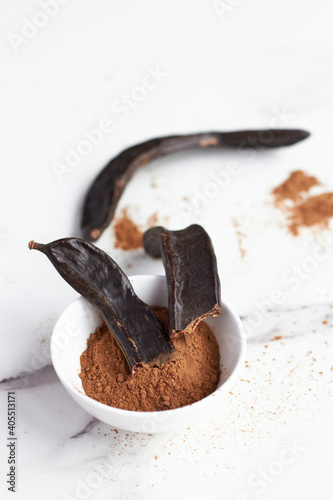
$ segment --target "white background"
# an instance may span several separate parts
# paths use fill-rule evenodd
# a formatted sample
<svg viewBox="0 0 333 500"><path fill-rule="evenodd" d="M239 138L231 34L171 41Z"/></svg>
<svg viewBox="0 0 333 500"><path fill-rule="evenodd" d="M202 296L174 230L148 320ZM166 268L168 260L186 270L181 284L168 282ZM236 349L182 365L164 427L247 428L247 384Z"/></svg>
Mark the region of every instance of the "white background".
<svg viewBox="0 0 333 500"><path fill-rule="evenodd" d="M141 2L72 0L59 6L53 16L40 16L42 1L1 1L1 186L0 209L1 350L0 379L6 379L27 372L38 377L18 393L19 478L17 498L82 498L77 485L107 457L122 455L111 473L105 472L101 486L89 490L86 498L172 498L253 499L332 498L332 394L332 256L307 273L295 291L283 279L284 273L313 255L320 238L331 238L331 232L303 231L297 239L287 234L285 217L273 207L270 191L298 167L320 178L324 190L333 190L332 159L332 26L333 5L329 0L277 1L249 0ZM308 129L313 136L295 147L260 153L250 159L234 152L210 151L188 153L160 160L136 173L119 204L117 214L125 207L143 230L156 211L159 223L175 229L188 225L180 208L211 181L210 173L225 169L230 162L237 161L241 172L203 207L196 222L203 224L214 240L224 295L245 318L276 289L281 289L286 301L272 307L250 338L247 368L221 412L183 432L160 436L127 436L97 424L79 440L68 439L87 424L91 418L73 403L49 368L48 344L55 320L76 296L42 255L28 251L29 239L44 242L77 234L80 209L87 187L105 163L122 149L155 136L211 130L272 127ZM113 131L69 172L56 176L55 162L64 163L69 148L77 148L85 133L107 118L113 122ZM141 251L125 252L114 249L113 230L109 227L97 244L110 253L128 274L163 272L160 263L150 261ZM250 484L249 478L278 460L286 444L296 439L302 451L261 489ZM149 71L158 67L163 76L154 89L124 115L114 107L128 94L133 96ZM1 498L7 498L5 435L1 440ZM234 220L239 224L246 255L241 258ZM1 395L1 428L6 423L6 394ZM28 22L45 24L38 28L26 28ZM278 376L280 382L273 392L270 385ZM283 336L280 342L269 342L276 334Z"/></svg>

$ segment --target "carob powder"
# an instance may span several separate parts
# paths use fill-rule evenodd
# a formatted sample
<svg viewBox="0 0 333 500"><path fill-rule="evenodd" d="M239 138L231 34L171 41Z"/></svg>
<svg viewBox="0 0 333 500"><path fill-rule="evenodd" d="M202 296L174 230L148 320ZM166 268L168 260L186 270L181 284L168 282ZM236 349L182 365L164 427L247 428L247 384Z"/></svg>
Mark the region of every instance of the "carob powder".
<svg viewBox="0 0 333 500"><path fill-rule="evenodd" d="M307 175L302 171L298 170L291 173L289 178L279 186L276 187L272 192L275 198L277 204L282 201L289 199L295 202L299 200L303 193L307 192L315 185L319 185L319 181L316 177Z"/></svg>
<svg viewBox="0 0 333 500"><path fill-rule="evenodd" d="M291 232L295 236L299 234L299 228L304 227L316 226L323 229L328 227L329 220L333 215L333 193L330 192L311 197L294 207L290 212L289 218L290 222L288 227Z"/></svg>
<svg viewBox="0 0 333 500"><path fill-rule="evenodd" d="M305 227L312 227L327 228L330 218L333 217L333 193L329 192L310 197L308 193L313 186L320 185L320 183L316 177L310 176L299 170L292 173L286 181L272 191L275 201L276 206L281 209L287 214L288 230L296 237L299 233L300 228Z"/></svg>
<svg viewBox="0 0 333 500"><path fill-rule="evenodd" d="M135 373L131 376L125 357L109 329L105 324L98 328L90 337L87 342L87 348L81 357L81 371L80 376L84 390L88 396L102 403L119 408L137 411L158 411L176 408L191 404L207 396L216 390L220 374L219 365L219 349L214 335L209 327L205 322L201 322L192 333L183 335L171 340L177 351L177 358L160 367L148 366L138 367ZM152 307L166 329L168 326L168 308Z"/></svg>
<svg viewBox="0 0 333 500"><path fill-rule="evenodd" d="M128 215L127 209L123 209L121 217L116 220L114 225L115 245L116 248L120 248L127 251L132 250L138 249L143 247L143 233L138 227L130 218Z"/></svg>

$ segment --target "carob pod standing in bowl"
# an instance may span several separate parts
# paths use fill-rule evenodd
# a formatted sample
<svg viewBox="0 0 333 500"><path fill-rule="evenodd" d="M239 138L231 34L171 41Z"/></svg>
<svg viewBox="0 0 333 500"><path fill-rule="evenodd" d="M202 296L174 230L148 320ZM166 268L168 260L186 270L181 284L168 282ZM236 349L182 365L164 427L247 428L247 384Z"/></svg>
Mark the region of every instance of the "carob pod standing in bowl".
<svg viewBox="0 0 333 500"><path fill-rule="evenodd" d="M229 132L210 132L157 138L138 144L123 151L109 162L92 183L85 198L81 223L81 233L84 238L90 241L96 241L112 220L119 200L127 184L134 173L138 168L157 158L182 151L198 148L216 147L235 148L241 150L250 148L258 150L292 145L306 138L310 135L307 131L296 130L270 129L268 130L253 130Z"/></svg>
<svg viewBox="0 0 333 500"><path fill-rule="evenodd" d="M59 273L73 288L90 302L100 313L122 349L132 372L137 365L150 363L161 365L176 357L176 352L167 332L151 308L136 295L127 277L112 258L89 242L78 238L65 238L43 245L33 241L29 242L29 248L38 250L45 254Z"/></svg>
<svg viewBox="0 0 333 500"><path fill-rule="evenodd" d="M220 282L217 267L217 263L211 239L202 226L194 224L183 230L171 231L160 226L154 227L145 232L143 239L145 251L153 257L162 257L167 279L168 289L169 328L171 337L183 332L190 332L204 319L209 316L221 316L221 301Z"/></svg>

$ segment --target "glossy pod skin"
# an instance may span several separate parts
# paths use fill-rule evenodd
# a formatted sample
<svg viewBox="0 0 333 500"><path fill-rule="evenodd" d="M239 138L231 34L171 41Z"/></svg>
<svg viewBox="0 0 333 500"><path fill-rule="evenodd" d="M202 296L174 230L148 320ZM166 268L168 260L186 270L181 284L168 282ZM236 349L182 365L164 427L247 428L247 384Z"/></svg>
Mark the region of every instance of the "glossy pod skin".
<svg viewBox="0 0 333 500"><path fill-rule="evenodd" d="M131 372L140 364L151 363L159 365L169 361L177 355L168 334L153 311L135 293L127 277L111 257L90 243L78 238L64 238L45 245L31 241L28 248L38 250L45 254L59 273L75 290L89 301L100 313L118 342L128 362Z"/></svg>
<svg viewBox="0 0 333 500"><path fill-rule="evenodd" d="M221 316L221 301L220 282L218 274L216 258L210 237L201 226L194 224L183 230L171 231L159 226L151 228L144 234L143 240L145 251L153 257L162 257L165 269L168 287L168 306L170 337L176 336L182 332L190 333L203 319L209 316Z"/></svg>
<svg viewBox="0 0 333 500"><path fill-rule="evenodd" d="M112 220L119 200L127 184L134 173L138 168L157 158L182 151L198 148L216 147L229 148L236 148L240 150L251 148L258 150L292 145L308 137L310 133L300 130L268 129L270 130L249 130L233 132L211 132L156 138L128 148L111 160L94 180L87 193L84 203L81 224L81 233L84 238L90 241L96 241Z"/></svg>

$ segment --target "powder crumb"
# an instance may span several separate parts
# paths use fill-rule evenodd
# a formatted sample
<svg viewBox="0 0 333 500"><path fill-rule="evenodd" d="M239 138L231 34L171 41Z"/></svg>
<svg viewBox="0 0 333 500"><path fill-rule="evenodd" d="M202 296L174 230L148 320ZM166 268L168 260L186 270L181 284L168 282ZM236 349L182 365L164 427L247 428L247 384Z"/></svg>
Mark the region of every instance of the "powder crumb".
<svg viewBox="0 0 333 500"><path fill-rule="evenodd" d="M283 337L279 335L277 336L276 336L272 339L270 340L272 341L281 340L282 338Z"/></svg>
<svg viewBox="0 0 333 500"><path fill-rule="evenodd" d="M323 320L322 322L324 325L328 324L328 321L327 320Z"/></svg>
<svg viewBox="0 0 333 500"><path fill-rule="evenodd" d="M128 209L126 208L122 210L122 216L116 219L114 226L115 243L115 247L126 251L138 249L143 247L143 240L142 242L143 233L138 227L130 218L128 214Z"/></svg>
<svg viewBox="0 0 333 500"><path fill-rule="evenodd" d="M87 342L87 350L81 355L81 371L80 376L83 387L87 395L96 400L107 405L119 408L136 411L160 411L189 405L207 396L216 390L220 375L219 364L219 350L215 337L207 323L201 322L191 333L175 338L173 342L177 352L177 358L159 367L147 365L138 368L132 376L124 355L112 334L105 324L97 329L90 337ZM167 308L152 307L167 330L168 324L168 315Z"/></svg>

